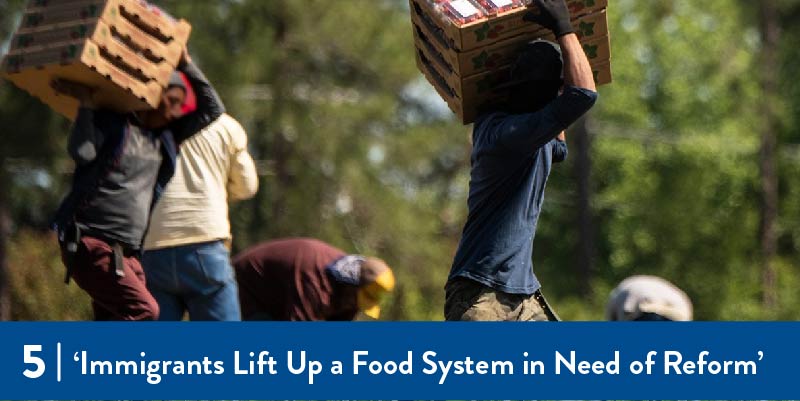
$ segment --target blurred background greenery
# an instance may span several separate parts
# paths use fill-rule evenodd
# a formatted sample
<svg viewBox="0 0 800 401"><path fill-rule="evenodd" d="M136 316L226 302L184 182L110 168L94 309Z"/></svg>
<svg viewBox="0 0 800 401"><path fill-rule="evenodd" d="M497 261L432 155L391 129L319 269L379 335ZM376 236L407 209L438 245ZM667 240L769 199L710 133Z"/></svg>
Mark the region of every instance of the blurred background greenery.
<svg viewBox="0 0 800 401"><path fill-rule="evenodd" d="M601 320L609 290L630 274L657 274L674 282L692 296L698 320L800 319L800 113L800 2L789 0L684 0L666 1L609 0L614 82L600 89L601 99L592 114L569 132L570 159L554 168L535 240L534 266L555 309L567 320ZM445 281L466 214L470 127L461 126L415 68L408 4L403 0L221 0L209 1L163 0L154 3L194 24L189 50L223 96L230 113L245 125L262 180L257 197L232 207L235 251L266 239L289 236L316 236L348 251L382 256L396 269L398 289L385 304L385 320L442 320ZM14 320L70 320L90 318L89 301L76 285L65 286L55 238L47 230L48 221L69 184L72 165L64 150L70 123L6 81L0 87L0 318ZM0 0L0 43L6 42L17 23L24 0Z"/></svg>

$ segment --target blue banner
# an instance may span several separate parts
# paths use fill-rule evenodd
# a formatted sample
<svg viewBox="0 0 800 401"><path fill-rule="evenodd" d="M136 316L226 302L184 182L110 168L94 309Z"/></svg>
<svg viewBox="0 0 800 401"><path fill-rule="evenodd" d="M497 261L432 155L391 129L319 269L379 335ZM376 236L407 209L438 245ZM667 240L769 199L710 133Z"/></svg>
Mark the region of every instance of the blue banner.
<svg viewBox="0 0 800 401"><path fill-rule="evenodd" d="M0 344L0 399L484 399L800 399L797 381L799 323L438 323L178 323L0 323L3 340Z"/></svg>

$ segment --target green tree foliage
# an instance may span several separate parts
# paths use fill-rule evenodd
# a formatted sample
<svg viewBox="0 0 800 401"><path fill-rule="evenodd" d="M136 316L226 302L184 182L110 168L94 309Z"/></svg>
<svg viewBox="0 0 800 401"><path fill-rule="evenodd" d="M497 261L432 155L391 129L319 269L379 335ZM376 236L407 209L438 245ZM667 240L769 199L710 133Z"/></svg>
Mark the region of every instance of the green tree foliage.
<svg viewBox="0 0 800 401"><path fill-rule="evenodd" d="M222 90L233 115L245 122L251 134L251 148L264 173L257 198L234 208L234 227L238 248L264 239L287 236L311 236L325 239L349 251L380 255L397 268L399 291L388 313L389 318L438 319L442 303L441 291L455 241L442 235L439 211L448 190L448 178L439 176L442 169L449 176L457 174L465 156L463 145L453 161L453 144L463 143L463 128L453 134L410 123L399 111L413 107L400 95L418 76L411 54L409 18L401 2L340 2L334 6L324 1L288 1L219 3L198 7L164 6L195 22L191 49L209 74L234 78L215 82ZM445 187L430 187L442 181Z"/></svg>
<svg viewBox="0 0 800 401"><path fill-rule="evenodd" d="M615 83L600 89L601 100L591 117L595 268L591 298L580 297L574 257L579 227L575 227L575 183L570 162L554 167L536 237L534 266L556 310L566 319L600 319L608 291L628 274L657 274L672 280L692 295L699 319L795 319L800 313L800 298L796 290L800 280L800 134L795 127L800 108L798 28L793 22L800 13L792 1L780 2L785 28L781 43L780 148L780 194L777 308L772 313L761 309L758 262L758 154L760 89L756 77L761 44L752 4L735 0L646 2L633 0L613 0L609 10ZM189 49L223 96L230 113L244 124L262 178L257 198L234 205L232 212L235 251L272 237L315 236L349 251L382 256L397 270L398 290L386 303L385 320L441 320L445 282L466 214L470 129L455 122L415 68L407 4L404 0L364 1L225 0L211 1L160 0L155 3L194 24ZM6 82L0 84L3 170L11 183L8 191L16 232L9 248L15 319L79 319L88 316L88 304L74 285L63 288L54 238L22 228L42 228L69 180L70 163L62 150L68 124L36 101ZM23 4L22 0L0 1L0 38L6 38Z"/></svg>
<svg viewBox="0 0 800 401"><path fill-rule="evenodd" d="M601 102L596 113L595 181L600 251L600 285L614 284L629 274L644 273L663 275L687 290L694 300L700 319L745 319L774 317L759 308L758 239L758 182L759 90L757 74L760 43L756 25L740 2L720 0L700 3L688 1L656 2L619 1L611 12L615 83L601 91ZM781 254L795 258L795 269L788 262L778 274L781 288L795 281L797 252L787 248ZM795 318L794 297L780 299L779 316ZM797 226L797 217L782 219L783 225ZM785 201L797 203L795 198L783 196Z"/></svg>

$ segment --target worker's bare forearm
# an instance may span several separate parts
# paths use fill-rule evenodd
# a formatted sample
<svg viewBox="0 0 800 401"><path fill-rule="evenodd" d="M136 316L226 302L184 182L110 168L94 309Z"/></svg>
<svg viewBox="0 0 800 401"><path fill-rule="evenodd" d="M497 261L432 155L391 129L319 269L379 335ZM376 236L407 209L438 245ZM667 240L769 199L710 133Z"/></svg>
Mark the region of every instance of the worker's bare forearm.
<svg viewBox="0 0 800 401"><path fill-rule="evenodd" d="M564 60L564 76L565 84L576 87L596 91L596 87L591 67L583 49L577 37L574 33L561 36L558 40L561 47Z"/></svg>

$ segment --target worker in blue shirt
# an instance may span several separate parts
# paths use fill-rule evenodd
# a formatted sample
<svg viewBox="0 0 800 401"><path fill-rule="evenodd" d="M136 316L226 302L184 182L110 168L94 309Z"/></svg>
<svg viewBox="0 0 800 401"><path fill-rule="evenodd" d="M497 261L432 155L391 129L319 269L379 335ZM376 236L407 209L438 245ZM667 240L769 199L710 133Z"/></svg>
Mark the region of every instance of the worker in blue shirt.
<svg viewBox="0 0 800 401"><path fill-rule="evenodd" d="M588 111L596 103L597 95L592 70L570 22L570 15L564 0L534 0L541 13L527 15L526 19L551 29L559 42L535 41L527 44L516 60L507 88L510 94L508 103L478 117L474 127L467 220L446 286L445 316L447 320L486 321L521 321L558 320L554 312L550 309L540 291L541 286L533 271L532 260L533 241L538 218L543 204L545 187L553 164L564 160L567 155L564 130Z"/></svg>

